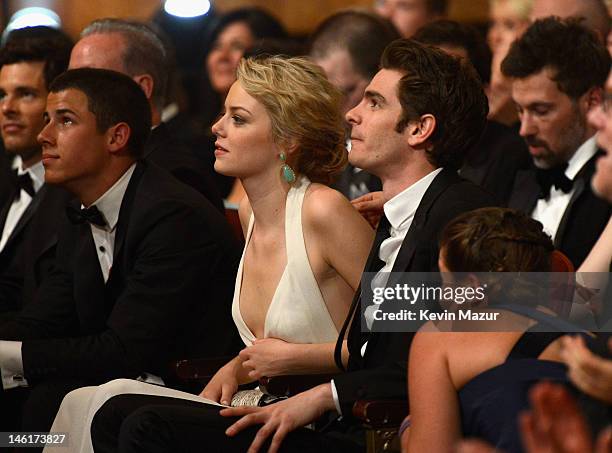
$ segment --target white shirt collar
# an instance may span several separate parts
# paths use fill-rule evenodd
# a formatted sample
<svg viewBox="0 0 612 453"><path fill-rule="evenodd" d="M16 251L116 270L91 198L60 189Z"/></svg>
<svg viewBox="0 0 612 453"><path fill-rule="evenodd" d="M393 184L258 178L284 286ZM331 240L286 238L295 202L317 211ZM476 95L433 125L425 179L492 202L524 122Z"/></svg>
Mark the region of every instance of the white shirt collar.
<svg viewBox="0 0 612 453"><path fill-rule="evenodd" d="M108 224L105 228L109 231L113 231L117 224L120 209L123 198L131 177L134 171L136 164L134 163L115 183L115 184L93 203L92 206L96 206L101 213Z"/></svg>
<svg viewBox="0 0 612 453"><path fill-rule="evenodd" d="M442 168L438 168L425 176L395 196L384 204L383 208L386 216L393 228L400 229L405 222L413 217L414 213L418 207L425 193L433 180L442 170Z"/></svg>
<svg viewBox="0 0 612 453"><path fill-rule="evenodd" d="M44 183L44 167L42 161L40 161L35 164L31 166L26 169L23 169L21 163L17 168L17 174L22 175L28 173L32 180L33 187L35 192L38 192Z"/></svg>
<svg viewBox="0 0 612 453"><path fill-rule="evenodd" d="M573 180L578 173L587 162L596 154L597 150L596 137L594 136L583 143L576 151L572 157L568 162L568 166L564 174L570 179Z"/></svg>

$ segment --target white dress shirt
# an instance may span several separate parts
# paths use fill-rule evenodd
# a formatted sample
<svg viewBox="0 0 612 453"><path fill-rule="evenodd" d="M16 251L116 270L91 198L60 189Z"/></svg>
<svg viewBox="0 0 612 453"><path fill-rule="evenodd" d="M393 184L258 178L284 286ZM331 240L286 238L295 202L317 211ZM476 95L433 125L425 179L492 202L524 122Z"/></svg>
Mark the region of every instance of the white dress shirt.
<svg viewBox="0 0 612 453"><path fill-rule="evenodd" d="M539 221L543 224L545 232L555 239L558 228L562 218L574 193L575 188L573 188L567 193L553 186L550 191L550 195L548 199L540 198L537 203L531 215L532 218ZM581 145L569 161L565 174L570 180L574 180L575 177L583 167L595 154L597 150L596 137L593 136Z"/></svg>
<svg viewBox="0 0 612 453"><path fill-rule="evenodd" d="M90 206L96 206L108 224L103 227L91 224L90 226L104 280L107 281L112 267L115 235L119 212L123 198L136 164L134 164L115 182L116 183ZM0 366L3 389L8 389L28 385L23 376L23 364L21 350L22 341L0 341Z"/></svg>
<svg viewBox="0 0 612 453"><path fill-rule="evenodd" d="M384 286L394 265L403 241L414 219L415 214L427 190L435 178L443 169L437 168L395 196L384 204L383 210L391 226L390 231L390 236L381 243L378 254L380 260L385 263L384 267L375 275L372 281L372 286ZM374 305L366 308L365 316L369 329L372 324L374 313L380 306ZM337 412L341 414L340 404L334 380L331 381L332 394ZM361 348L361 355L364 356L367 348L367 340Z"/></svg>
<svg viewBox="0 0 612 453"><path fill-rule="evenodd" d="M22 189L17 197L13 201L10 207L5 221L0 240L0 252L3 250L7 242L15 227L31 202L32 198L26 191ZM44 183L44 167L41 160L39 162L24 170L21 165L17 169L18 176L28 173L32 181L32 185L36 194L40 190Z"/></svg>

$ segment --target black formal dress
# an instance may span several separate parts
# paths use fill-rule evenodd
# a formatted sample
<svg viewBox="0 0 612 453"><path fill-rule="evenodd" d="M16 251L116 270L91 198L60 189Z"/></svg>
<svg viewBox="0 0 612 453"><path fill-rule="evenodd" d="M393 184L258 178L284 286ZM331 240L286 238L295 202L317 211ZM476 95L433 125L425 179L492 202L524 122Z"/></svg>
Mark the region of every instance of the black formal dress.
<svg viewBox="0 0 612 453"><path fill-rule="evenodd" d="M576 268L581 265L604 229L612 213L612 205L594 194L591 187L591 182L595 169L596 160L603 154L600 150L581 169L573 180L573 194L559 224L555 237L553 238L555 247L568 256ZM522 170L517 173L508 207L517 209L531 215L537 203L540 193L540 187L537 182L535 165L528 169Z"/></svg>
<svg viewBox="0 0 612 453"><path fill-rule="evenodd" d="M60 227L55 266L49 277L44 280L36 299L25 307L17 318L0 326L0 339L22 341L23 371L30 388L7 390L0 395L6 401L24 392L22 429L45 432L49 429L63 397L70 390L85 385L96 385L118 377L136 378L146 372L168 379L170 361L188 357L211 357L234 353L239 340L231 318L230 309L239 252L223 216L200 194L176 181L170 174L150 163L140 161L133 172L122 201L116 228L112 268L105 284L89 224L72 224L66 218ZM6 406L0 401L4 425L19 416L15 413L6 413Z"/></svg>
<svg viewBox="0 0 612 453"><path fill-rule="evenodd" d="M95 451L100 452L120 451L124 452L244 452L251 442L258 427L248 429L233 438L228 438L223 431L236 420L218 416L218 408L199 403L138 395L120 395L109 400L97 413L92 424L92 435ZM359 399L407 399L407 362L408 352L414 333L379 333L361 334L361 318L355 315L349 331L348 344L350 354L348 371L334 378L343 416L342 420L335 420L323 430L297 429L286 437L281 451L336 452L365 451L364 434L351 412L352 406ZM435 177L420 203L411 226L402 244L394 265L394 271L438 271L438 236L446 224L459 213L493 204L492 198L481 188L462 179L454 171L444 170ZM365 271L378 270L377 257L383 234L377 234ZM361 347L368 340L365 356L361 357ZM353 303L353 308L359 307L359 292Z"/></svg>

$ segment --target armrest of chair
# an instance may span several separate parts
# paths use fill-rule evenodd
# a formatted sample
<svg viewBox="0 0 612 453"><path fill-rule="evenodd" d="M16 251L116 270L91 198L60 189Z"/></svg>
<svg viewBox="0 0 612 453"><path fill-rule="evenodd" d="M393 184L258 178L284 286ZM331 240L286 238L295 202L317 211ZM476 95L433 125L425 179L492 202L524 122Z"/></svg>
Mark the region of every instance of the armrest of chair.
<svg viewBox="0 0 612 453"><path fill-rule="evenodd" d="M215 358L210 358L190 359L180 360L172 364L172 375L178 380L184 382L205 382L211 379L214 374L223 366L234 357L217 357Z"/></svg>
<svg viewBox="0 0 612 453"><path fill-rule="evenodd" d="M265 393L279 397L286 396L291 396L300 393L316 386L330 381L335 376L332 374L313 374L311 375L290 375L270 377L263 377L259 382L261 388Z"/></svg>
<svg viewBox="0 0 612 453"><path fill-rule="evenodd" d="M357 400L353 406L352 412L355 417L360 420L368 427L375 429L398 428L404 419L408 414L408 405L406 400Z"/></svg>

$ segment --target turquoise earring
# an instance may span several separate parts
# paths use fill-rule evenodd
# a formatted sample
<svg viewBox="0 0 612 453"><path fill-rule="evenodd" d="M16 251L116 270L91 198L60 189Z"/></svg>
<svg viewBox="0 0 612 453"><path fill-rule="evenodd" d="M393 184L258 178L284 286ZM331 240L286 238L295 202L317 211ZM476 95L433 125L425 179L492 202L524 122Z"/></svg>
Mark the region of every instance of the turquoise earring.
<svg viewBox="0 0 612 453"><path fill-rule="evenodd" d="M284 152L280 152L280 158L283 163L283 164L281 168L282 176L285 181L290 184L294 183L296 179L296 175L294 171L286 162L286 157Z"/></svg>

